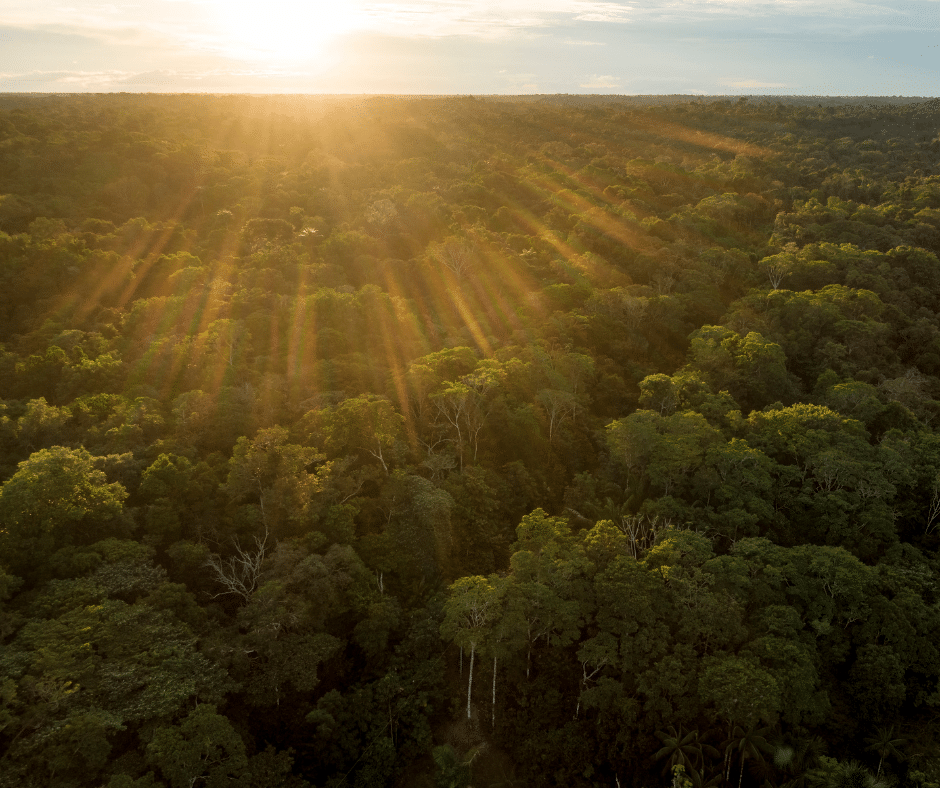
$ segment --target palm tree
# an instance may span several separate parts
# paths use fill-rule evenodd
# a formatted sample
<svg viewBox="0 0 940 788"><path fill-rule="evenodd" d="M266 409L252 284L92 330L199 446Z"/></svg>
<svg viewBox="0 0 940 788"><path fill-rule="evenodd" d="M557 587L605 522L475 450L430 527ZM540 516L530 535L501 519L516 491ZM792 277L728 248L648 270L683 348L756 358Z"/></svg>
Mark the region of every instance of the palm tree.
<svg viewBox="0 0 940 788"><path fill-rule="evenodd" d="M784 772L790 779L783 783L781 788L805 788L807 771L817 765L819 757L825 753L826 748L825 743L819 736L809 738L800 738L777 742L774 746L772 761L775 767Z"/></svg>
<svg viewBox="0 0 940 788"><path fill-rule="evenodd" d="M654 733L664 745L654 756L655 761L668 758L663 773L667 773L676 765L682 765L687 768L693 767L698 760L702 758L702 747L698 740L698 730L683 734L681 725L678 730L670 724L665 731L659 731Z"/></svg>
<svg viewBox="0 0 940 788"><path fill-rule="evenodd" d="M706 780L704 774L704 766L702 771L691 770L689 775L693 784L693 788L716 788L722 783L723 775L720 771L716 774ZM711 748L717 755L719 753L713 748Z"/></svg>
<svg viewBox="0 0 940 788"><path fill-rule="evenodd" d="M899 748L907 740L899 737L895 739L894 729L894 725L889 728L877 728L873 736L865 739L865 743L868 745L866 749L879 755L879 761L876 774L876 777L880 777L884 759L888 756L892 756L901 761L904 757Z"/></svg>
<svg viewBox="0 0 940 788"><path fill-rule="evenodd" d="M719 753L714 747L700 740L698 730L693 730L687 733L683 734L681 726L678 730L673 726L669 726L665 731L660 731L655 734L662 742L664 746L653 756L657 760L668 758L663 773L667 773L677 765L685 766L686 773L695 788L707 788L713 781L705 781L702 771L704 767L705 755L712 757L718 757Z"/></svg>
<svg viewBox="0 0 940 788"><path fill-rule="evenodd" d="M754 725L746 731L739 726L735 726L729 740L725 743L726 757L729 761L729 772L730 770L730 759L736 749L740 754L740 760L738 788L740 788L743 780L743 772L745 760L749 758L756 760L763 760L763 753L770 753L772 748L765 738L771 731L770 727L758 728Z"/></svg>
<svg viewBox="0 0 940 788"><path fill-rule="evenodd" d="M883 779L872 775L866 767L857 761L851 760L842 762L831 759L823 759L825 766L811 771L807 774L810 784L815 788L887 788L888 783Z"/></svg>

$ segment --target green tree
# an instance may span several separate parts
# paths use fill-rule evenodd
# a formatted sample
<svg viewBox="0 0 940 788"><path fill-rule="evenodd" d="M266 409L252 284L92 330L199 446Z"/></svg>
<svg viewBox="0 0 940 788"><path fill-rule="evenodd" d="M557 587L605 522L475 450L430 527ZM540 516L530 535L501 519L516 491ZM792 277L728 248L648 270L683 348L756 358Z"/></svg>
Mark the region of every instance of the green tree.
<svg viewBox="0 0 940 788"><path fill-rule="evenodd" d="M308 466L325 458L314 449L289 443L289 433L285 427L273 427L258 431L253 440L243 436L237 440L229 465L229 472L222 489L233 502L256 501L265 527L275 533L290 533L291 526L310 520L316 496L323 490L323 478L331 471L331 464L325 463L315 474L307 471Z"/></svg>
<svg viewBox="0 0 940 788"><path fill-rule="evenodd" d="M871 774L862 764L855 760L840 761L834 758L820 756L820 765L807 773L807 781L812 788L885 788L889 784L882 778L878 778Z"/></svg>
<svg viewBox="0 0 940 788"><path fill-rule="evenodd" d="M866 749L878 755L879 761L875 777L880 777L885 758L892 757L898 760L903 760L904 756L900 748L907 740L896 735L894 726L877 728L873 735L865 739Z"/></svg>
<svg viewBox="0 0 940 788"><path fill-rule="evenodd" d="M431 395L431 401L436 410L440 426L444 433L452 435L449 439L455 446L461 472L465 463L465 452L472 451L472 462L476 464L479 451L480 435L493 409L492 394L498 383L497 375L491 369L483 369L464 377L456 382L445 382L440 390Z"/></svg>
<svg viewBox="0 0 940 788"><path fill-rule="evenodd" d="M747 408L761 407L776 400L792 400L796 391L786 367L787 358L782 347L759 333L752 331L743 336L729 328L717 326L705 326L692 334L689 355L689 367L701 373L710 384L713 391L728 390L735 399Z"/></svg>
<svg viewBox="0 0 940 788"><path fill-rule="evenodd" d="M678 492L701 465L707 449L721 440L720 433L700 414L689 411L663 416L653 411L638 411L623 419L612 422L607 429L607 442L613 456L626 467L628 474L647 477L666 497Z"/></svg>
<svg viewBox="0 0 940 788"><path fill-rule="evenodd" d="M189 788L198 783L215 788L221 788L237 783L243 776L248 764L244 743L227 718L217 713L214 705L200 704L183 719L179 725L158 727L146 748L148 762L158 767L173 788Z"/></svg>
<svg viewBox="0 0 940 788"><path fill-rule="evenodd" d="M772 752L772 748L766 738L771 731L770 727L757 728L755 724L745 728L735 726L729 739L725 744L726 758L730 769L730 763L736 750L739 754L739 771L738 788L740 788L743 778L744 763L748 759L763 761L765 754Z"/></svg>
<svg viewBox="0 0 940 788"><path fill-rule="evenodd" d="M390 473L388 462L392 460L392 454L403 435L404 419L395 410L391 402L375 395L366 395L345 400L335 408L327 411L319 421L324 443L324 448L328 456L342 456L349 453L362 451L379 461L386 475Z"/></svg>
<svg viewBox="0 0 940 788"><path fill-rule="evenodd" d="M3 669L17 685L11 709L17 717L11 724L16 728L6 755L8 765L24 765L37 775L75 778L83 772L95 776L108 763L117 737L125 730L132 743L143 727L170 719L194 699L220 700L226 683L223 673L196 651L194 634L170 612L153 607L145 600L159 590L160 573L130 559L138 545L108 540L112 543L96 547L91 556L100 560L98 568L88 576L51 583L37 599L36 611L50 616L33 618L20 630L13 646L18 658ZM109 596L141 597L133 605Z"/></svg>
<svg viewBox="0 0 940 788"><path fill-rule="evenodd" d="M730 731L735 724L745 731L756 730L759 721L774 722L779 711L781 691L775 679L752 658L728 655L706 657L699 687L700 696L705 703L712 705L718 717L728 723Z"/></svg>
<svg viewBox="0 0 940 788"><path fill-rule="evenodd" d="M674 726L670 725L664 731L656 731L655 735L663 745L653 756L656 761L665 759L664 771L669 770L676 765L683 765L687 771L700 767L700 763L703 759L703 745L699 738L699 732L695 729L684 734L681 724L677 730Z"/></svg>
<svg viewBox="0 0 940 788"><path fill-rule="evenodd" d="M577 601L564 599L550 587L536 581L525 581L511 575L511 581L507 589L504 604L504 626L515 634L523 634L526 651L526 677L530 678L533 650L541 640L549 647L562 647L574 642L580 633L579 625L579 606Z"/></svg>
<svg viewBox="0 0 940 788"><path fill-rule="evenodd" d="M495 575L488 578L478 576L461 578L451 585L444 611L446 616L440 628L441 638L457 643L461 649L469 647L470 651L467 702L467 719L471 719L471 701L474 661L477 647L489 638L500 597L501 583Z"/></svg>
<svg viewBox="0 0 940 788"><path fill-rule="evenodd" d="M307 537L280 541L266 560L255 590L237 613L237 631L225 630L216 633L213 646L219 654L224 654L233 676L243 684L244 697L252 706L261 707L285 704L292 698L308 697L320 682L320 666L341 649L344 642L331 633L330 623L339 620L354 621L361 618L368 604L376 599L371 577L350 545L332 545L321 554L316 548L316 533ZM231 647L232 641L241 644L236 650Z"/></svg>
<svg viewBox="0 0 940 788"><path fill-rule="evenodd" d="M96 468L96 459L84 449L53 447L35 452L30 458L18 464L16 473L0 487L0 520L3 524L0 534L0 560L21 576L34 576L45 563L45 558L60 547L71 544L86 544L102 536L119 519L127 493L119 483L109 483L104 473Z"/></svg>
<svg viewBox="0 0 940 788"><path fill-rule="evenodd" d="M785 279L793 272L797 265L794 252L796 248L794 244L793 249L763 258L758 264L760 268L767 276L769 283L773 290L777 290Z"/></svg>
<svg viewBox="0 0 940 788"><path fill-rule="evenodd" d="M781 719L789 725L822 723L830 711L828 696L820 687L819 656L817 649L813 647L811 635L806 632L798 611L791 606L770 605L762 609L759 626L763 633L749 642L745 651L759 659L761 664L785 691L781 693Z"/></svg>
<svg viewBox="0 0 940 788"><path fill-rule="evenodd" d="M450 744L446 744L433 748L432 755L439 771L436 777L436 785L440 788L465 788L469 785L472 778L471 767L473 757L464 761Z"/></svg>
<svg viewBox="0 0 940 788"><path fill-rule="evenodd" d="M44 397L27 402L26 411L16 422L15 434L18 441L26 450L31 452L61 441L64 436L65 428L72 416L67 409L48 405Z"/></svg>

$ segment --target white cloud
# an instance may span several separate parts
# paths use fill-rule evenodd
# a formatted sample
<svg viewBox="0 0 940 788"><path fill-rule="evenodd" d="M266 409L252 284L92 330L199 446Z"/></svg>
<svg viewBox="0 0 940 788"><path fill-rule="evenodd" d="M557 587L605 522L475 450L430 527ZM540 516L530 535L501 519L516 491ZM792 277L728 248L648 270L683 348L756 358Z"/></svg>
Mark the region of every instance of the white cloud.
<svg viewBox="0 0 940 788"><path fill-rule="evenodd" d="M611 75L591 75L586 83L579 84L580 88L597 89L606 89L619 87L619 80Z"/></svg>
<svg viewBox="0 0 940 788"><path fill-rule="evenodd" d="M278 55L288 53L317 55L317 46L344 34L361 32L408 38L436 38L456 36L492 39L544 34L549 28L574 28L585 23L610 26L645 21L691 24L704 20L730 18L743 20L774 17L771 28L794 21L847 33L864 28L934 30L940 23L939 15L916 12L892 0L650 0L639 4L633 0L369 0L309 0L305 3L290 0L150 0L143 4L138 0L0 0L0 13L6 26L88 35L114 43L184 48L188 51L221 54L232 57L276 60Z"/></svg>
<svg viewBox="0 0 940 788"><path fill-rule="evenodd" d="M501 82L499 91L512 94L517 93L528 93L537 92L538 85L537 83L538 75L534 73L509 73L501 72L500 80Z"/></svg>
<svg viewBox="0 0 940 788"><path fill-rule="evenodd" d="M31 84L57 84L83 86L104 85L121 81L130 76L129 72L113 70L103 71L95 71L76 70L72 71L34 71L18 73L10 72L0 73L0 82L13 82L26 85Z"/></svg>
<svg viewBox="0 0 940 788"><path fill-rule="evenodd" d="M729 86L739 88L779 88L786 87L786 84L782 83L776 83L766 82L750 79L752 80L743 80L723 83Z"/></svg>
<svg viewBox="0 0 940 788"><path fill-rule="evenodd" d="M633 7L611 2L585 2L579 4L583 7L574 17L576 21L619 23L630 22L630 17L627 13L633 11Z"/></svg>
<svg viewBox="0 0 940 788"><path fill-rule="evenodd" d="M636 11L637 19L671 22L693 22L725 17L744 20L785 17L787 25L792 21L801 21L816 27L822 24L835 31L857 31L863 28L882 27L893 29L906 29L911 27L910 15L894 0L884 0L880 3L863 0L653 0Z"/></svg>
<svg viewBox="0 0 940 788"><path fill-rule="evenodd" d="M119 31L135 31L138 36L174 38L199 48L218 49L232 33L232 27L268 29L273 26L289 37L296 28L317 36L325 26L331 33L362 31L417 37L434 37L455 35L492 37L522 30L581 21L626 22L632 7L623 3L591 0L363 0L346 0L342 3L317 1L302 4L292 0L179 0L112 0L104 4L95 0L0 0L0 12L6 25L102 35Z"/></svg>
<svg viewBox="0 0 940 788"><path fill-rule="evenodd" d="M296 84L297 80L309 78L314 75L284 70L226 69L210 69L198 71L157 70L153 71L95 70L0 72L0 90L6 89L49 92L103 92L121 90L169 91L174 92L193 90L201 92L249 86L253 86L261 92L270 89L275 91Z"/></svg>

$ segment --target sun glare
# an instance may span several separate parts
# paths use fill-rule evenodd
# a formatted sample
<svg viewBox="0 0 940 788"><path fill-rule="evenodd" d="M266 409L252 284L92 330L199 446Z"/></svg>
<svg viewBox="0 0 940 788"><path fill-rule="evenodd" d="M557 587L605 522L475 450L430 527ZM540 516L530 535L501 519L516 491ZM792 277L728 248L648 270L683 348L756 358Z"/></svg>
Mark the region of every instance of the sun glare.
<svg viewBox="0 0 940 788"><path fill-rule="evenodd" d="M296 0L269 0L263 3L256 0L227 0L217 6L217 17L226 52L234 57L275 61L300 61L316 59L331 40L356 28L361 20L358 8L347 2L304 2Z"/></svg>

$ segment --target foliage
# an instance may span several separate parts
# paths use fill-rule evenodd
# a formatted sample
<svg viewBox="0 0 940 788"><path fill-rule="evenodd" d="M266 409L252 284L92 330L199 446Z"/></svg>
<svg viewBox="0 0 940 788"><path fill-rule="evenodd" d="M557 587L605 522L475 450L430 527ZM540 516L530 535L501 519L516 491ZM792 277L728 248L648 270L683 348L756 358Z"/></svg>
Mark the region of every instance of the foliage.
<svg viewBox="0 0 940 788"><path fill-rule="evenodd" d="M936 785L940 771L937 551L940 531L940 190L937 101L771 97L734 102L676 97L494 97L20 96L0 98L0 714L0 786L126 786L656 785Z"/></svg>

